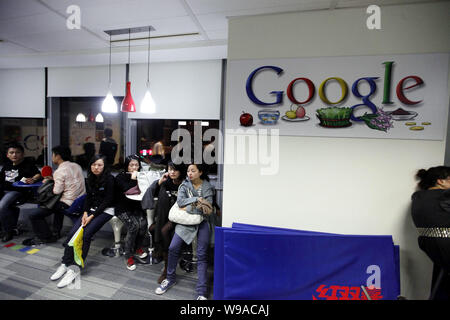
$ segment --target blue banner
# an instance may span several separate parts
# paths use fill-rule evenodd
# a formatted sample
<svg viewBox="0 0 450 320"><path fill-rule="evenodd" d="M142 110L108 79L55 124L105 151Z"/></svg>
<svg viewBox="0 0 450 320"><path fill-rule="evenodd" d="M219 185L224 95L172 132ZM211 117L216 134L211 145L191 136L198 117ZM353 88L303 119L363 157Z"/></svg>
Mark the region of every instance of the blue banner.
<svg viewBox="0 0 450 320"><path fill-rule="evenodd" d="M394 246L391 236L344 235L307 231L249 225L234 223L231 229L216 227L216 233L214 283L214 299L258 299L289 300L294 299L313 300L395 300L400 293L399 276L399 253L398 246Z"/></svg>

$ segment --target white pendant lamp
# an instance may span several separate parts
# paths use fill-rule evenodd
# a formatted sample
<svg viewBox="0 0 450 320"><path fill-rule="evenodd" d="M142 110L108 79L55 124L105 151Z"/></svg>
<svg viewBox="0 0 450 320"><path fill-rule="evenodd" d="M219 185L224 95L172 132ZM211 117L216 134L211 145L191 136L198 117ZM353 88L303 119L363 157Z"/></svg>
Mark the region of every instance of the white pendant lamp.
<svg viewBox="0 0 450 320"><path fill-rule="evenodd" d="M140 109L141 113L146 113L150 114L156 112L156 105L150 91L149 78L149 73L150 53L150 34L151 26L149 26L148 47L148 59L147 80L147 89L143 99L141 103Z"/></svg>
<svg viewBox="0 0 450 320"><path fill-rule="evenodd" d="M98 113L95 119L95 122L102 123L104 122L104 119L101 113Z"/></svg>
<svg viewBox="0 0 450 320"><path fill-rule="evenodd" d="M111 89L111 33L110 36L110 42L109 63L109 85L107 94L102 104L101 111L107 113L117 113L118 111L118 107L116 102L112 94Z"/></svg>
<svg viewBox="0 0 450 320"><path fill-rule="evenodd" d="M79 113L76 117L76 122L86 122L87 120L86 116L82 113Z"/></svg>

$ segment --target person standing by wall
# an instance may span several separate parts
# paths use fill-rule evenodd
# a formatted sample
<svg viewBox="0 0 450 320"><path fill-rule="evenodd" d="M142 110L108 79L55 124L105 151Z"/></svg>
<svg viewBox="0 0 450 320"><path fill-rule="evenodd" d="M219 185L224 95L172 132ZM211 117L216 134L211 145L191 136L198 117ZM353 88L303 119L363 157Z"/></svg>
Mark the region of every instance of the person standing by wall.
<svg viewBox="0 0 450 320"><path fill-rule="evenodd" d="M20 212L20 210L16 205L17 201L26 202L32 195L32 190L28 188L22 188L14 187L12 183L24 180L28 184L33 184L42 178L37 167L30 161L24 158L24 149L19 143L10 143L6 149L6 154L7 160L0 172L0 220L2 228L2 242L10 241L14 235L18 235L17 224Z"/></svg>
<svg viewBox="0 0 450 320"><path fill-rule="evenodd" d="M33 231L36 237L24 240L23 244L29 246L47 243L56 242L59 237L63 225L64 215L64 211L71 206L74 200L85 193L85 179L81 167L77 164L71 161L71 152L69 148L64 146L57 146L52 149L52 162L58 166L52 177L46 177L46 179L54 179L53 193L57 195L61 193L61 197L52 210L41 207L33 210L29 216ZM53 227L53 233L50 229L45 218L54 214Z"/></svg>
<svg viewBox="0 0 450 320"><path fill-rule="evenodd" d="M440 287L434 294L434 299L450 299L450 167L446 166L431 167L427 170L423 169L419 170L416 177L420 179L418 186L420 190L416 192L412 195L412 201L411 214L415 225L418 229L419 233L418 243L420 247L434 263L432 286L433 289L439 273L442 269L445 274Z"/></svg>
<svg viewBox="0 0 450 320"><path fill-rule="evenodd" d="M112 138L113 133L112 129L108 128L104 128L104 134L105 138L103 138L100 144L99 153L100 155L104 155L106 157L106 161L108 165L108 166L112 166L114 164L114 160L117 152L118 146L117 142Z"/></svg>

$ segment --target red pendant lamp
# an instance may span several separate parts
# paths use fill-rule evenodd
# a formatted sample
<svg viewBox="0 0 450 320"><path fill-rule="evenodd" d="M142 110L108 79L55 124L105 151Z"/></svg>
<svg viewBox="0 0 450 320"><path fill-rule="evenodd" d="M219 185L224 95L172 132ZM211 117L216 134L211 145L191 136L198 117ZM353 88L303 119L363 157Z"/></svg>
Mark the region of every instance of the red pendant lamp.
<svg viewBox="0 0 450 320"><path fill-rule="evenodd" d="M131 93L131 83L129 80L126 84L126 94L121 104L121 111L124 112L136 112L136 107L133 99Z"/></svg>
<svg viewBox="0 0 450 320"><path fill-rule="evenodd" d="M131 82L127 80L126 87L126 94L121 104L121 111L124 112L136 112L136 106L132 97L131 92ZM129 48L128 61L128 65L130 65L130 28L129 30Z"/></svg>

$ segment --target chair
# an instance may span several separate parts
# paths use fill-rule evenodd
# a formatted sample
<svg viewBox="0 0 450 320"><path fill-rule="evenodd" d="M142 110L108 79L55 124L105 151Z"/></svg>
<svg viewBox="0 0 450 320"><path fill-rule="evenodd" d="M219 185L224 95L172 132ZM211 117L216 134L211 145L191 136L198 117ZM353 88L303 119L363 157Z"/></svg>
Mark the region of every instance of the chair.
<svg viewBox="0 0 450 320"><path fill-rule="evenodd" d="M67 209L65 210L64 215L70 218L73 224L74 223L75 223L78 218L80 217L81 213L83 213L84 203L86 196L86 194L85 194L75 199L71 206Z"/></svg>

